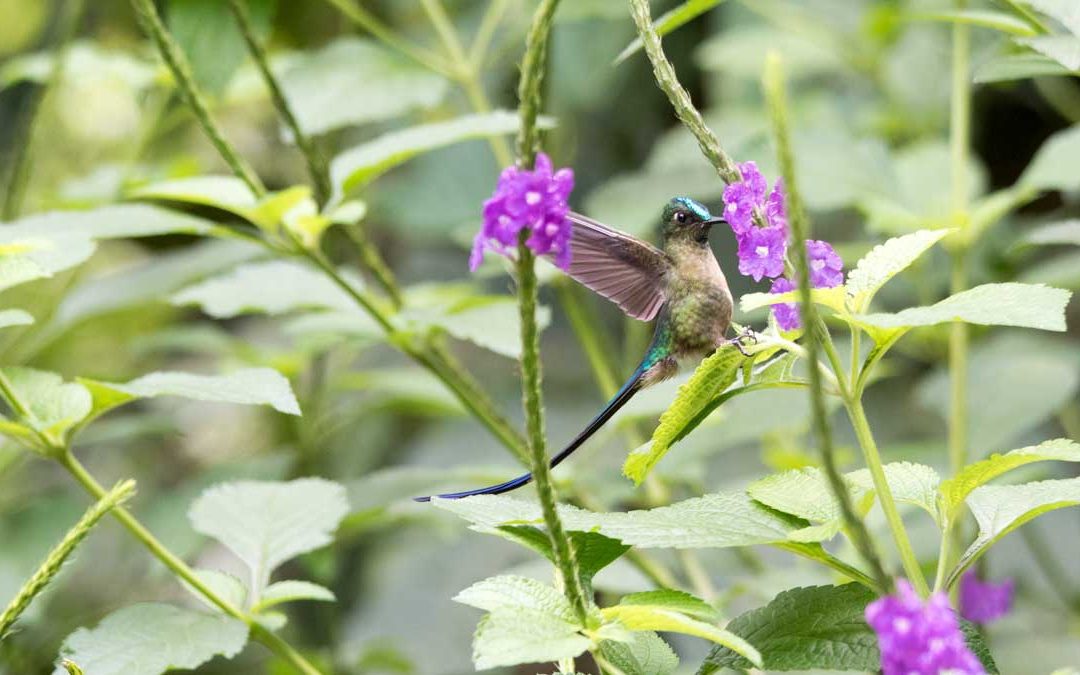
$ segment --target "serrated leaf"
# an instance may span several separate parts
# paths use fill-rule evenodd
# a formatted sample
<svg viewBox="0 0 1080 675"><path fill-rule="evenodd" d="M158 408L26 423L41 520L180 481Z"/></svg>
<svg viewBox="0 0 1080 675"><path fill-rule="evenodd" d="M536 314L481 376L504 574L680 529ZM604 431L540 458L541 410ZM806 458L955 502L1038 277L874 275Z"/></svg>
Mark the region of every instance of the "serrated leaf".
<svg viewBox="0 0 1080 675"><path fill-rule="evenodd" d="M620 642L612 640L606 640L600 643L599 648L602 657L627 675L670 675L679 665L678 657L668 644L654 632L648 631L632 632L631 642Z"/></svg>
<svg viewBox="0 0 1080 675"><path fill-rule="evenodd" d="M138 397L175 396L204 401L253 405L268 405L283 413L297 415L301 412L288 380L277 371L269 368L249 368L222 375L205 375L177 372L157 372L148 374L124 384L96 383L99 387L107 387L119 392Z"/></svg>
<svg viewBox="0 0 1080 675"><path fill-rule="evenodd" d="M649 444L632 452L624 463L622 473L639 485L653 466L663 457L674 444L697 426L712 409L710 403L734 383L744 357L734 347L720 348L701 363L687 382L681 386L671 406L662 414Z"/></svg>
<svg viewBox="0 0 1080 675"><path fill-rule="evenodd" d="M1078 186L1075 158L1080 155L1080 125L1074 125L1056 133L1044 142L1027 168L1018 180L1017 184L1029 185L1044 190L1061 190L1065 191L1076 190Z"/></svg>
<svg viewBox="0 0 1080 675"><path fill-rule="evenodd" d="M720 618L715 608L703 600L686 592L672 589L658 589L656 590L633 593L622 597L619 602L620 605L645 605L674 611L695 618L710 622L715 622Z"/></svg>
<svg viewBox="0 0 1080 675"><path fill-rule="evenodd" d="M1002 454L995 454L986 459L967 465L955 476L943 482L939 488L945 502L945 508L950 512L955 511L973 490L1001 475L1016 468L1039 461L1059 461L1080 462L1080 445L1068 439L1056 439L1036 445L1018 449Z"/></svg>
<svg viewBox="0 0 1080 675"><path fill-rule="evenodd" d="M862 325L880 328L908 328L934 325L954 321L962 321L975 324L1024 327L1053 331L1065 331L1065 308L1071 295L1070 291L1033 284L1009 283L997 283L978 286L951 296L933 305L906 309L893 314L881 313L855 316L855 320Z"/></svg>
<svg viewBox="0 0 1080 675"><path fill-rule="evenodd" d="M282 89L304 132L311 134L321 134L346 126L390 119L414 109L431 107L439 103L449 91L449 82L444 78L369 40L352 37L339 38L317 51L297 56L279 75Z"/></svg>
<svg viewBox="0 0 1080 675"><path fill-rule="evenodd" d="M1080 37L1073 35L1042 35L1034 37L1016 39L1016 41L1055 61L1070 71L1080 71Z"/></svg>
<svg viewBox="0 0 1080 675"><path fill-rule="evenodd" d="M1026 243L1044 245L1067 244L1080 245L1080 219L1070 219L1062 221L1046 224L1033 229L1027 232L1023 239Z"/></svg>
<svg viewBox="0 0 1080 675"><path fill-rule="evenodd" d="M653 27L659 37L668 34L722 3L725 0L687 0L680 5L670 10L653 22ZM641 37L634 39L615 59L616 65L642 49Z"/></svg>
<svg viewBox="0 0 1080 675"><path fill-rule="evenodd" d="M511 111L498 110L492 112L467 115L455 119L416 126L390 132L373 140L351 148L336 156L330 164L331 179L335 190L334 203L357 188L363 186L395 167L420 154L468 140L516 133L520 122L518 115ZM540 128L549 129L556 126L551 118L541 117L538 122Z"/></svg>
<svg viewBox="0 0 1080 675"><path fill-rule="evenodd" d="M218 596L238 608L246 607L248 588L236 577L230 574L216 570L199 568L194 570L196 576ZM196 590L186 582L183 582L184 587L196 598L210 610L216 612L221 612L220 608L211 602L200 592Z"/></svg>
<svg viewBox="0 0 1080 675"><path fill-rule="evenodd" d="M257 584L265 586L273 570L289 559L331 543L333 533L349 509L344 486L322 479L308 478L285 482L267 482L245 481L221 484L208 489L195 501L188 514L195 530L216 539L236 554L252 571Z"/></svg>
<svg viewBox="0 0 1080 675"><path fill-rule="evenodd" d="M973 490L967 497L965 502L978 524L978 535L963 555L950 575L948 583L950 587L965 569L978 559L991 545L1015 529L1038 516L1050 511L1080 504L1080 478L1071 478L1002 486L984 485Z"/></svg>
<svg viewBox="0 0 1080 675"><path fill-rule="evenodd" d="M57 439L63 438L65 434L91 413L92 401L89 391L79 383L65 382L59 374L22 367L11 366L2 369L3 374L7 377L15 394L27 409L28 416L27 423L36 430Z"/></svg>
<svg viewBox="0 0 1080 675"><path fill-rule="evenodd" d="M477 670L502 666L553 661L578 656L591 646L591 640L580 633L575 625L539 611L519 608L498 610L485 615L478 624L473 643L473 659Z"/></svg>
<svg viewBox="0 0 1080 675"><path fill-rule="evenodd" d="M241 621L225 616L194 611L163 604L150 603L131 606L112 613L93 629L82 628L69 635L61 648L61 656L77 663L87 673L94 675L157 675L172 669L194 669L218 655L231 658L240 652L248 640L248 627ZM61 665L54 670L54 675L63 675L66 671Z"/></svg>
<svg viewBox="0 0 1080 675"><path fill-rule="evenodd" d="M574 613L568 601L561 593L550 586L530 578L511 575L503 575L488 578L474 584L458 593L452 600L472 607L490 612L501 610L526 609L540 612L570 623L576 623Z"/></svg>
<svg viewBox="0 0 1080 675"><path fill-rule="evenodd" d="M938 489L941 479L937 472L931 467L921 464L906 462L893 462L883 466L888 486L896 502L914 505L924 510L937 521L940 519L937 502ZM872 477L868 469L860 469L845 475L856 487L869 491L874 490Z"/></svg>
<svg viewBox="0 0 1080 675"><path fill-rule="evenodd" d="M852 307L855 312L864 312L869 305L875 293L891 279L909 266L927 250L952 231L940 228L940 230L922 230L890 239L876 246L860 260L848 275L846 289L851 298Z"/></svg>
<svg viewBox="0 0 1080 675"><path fill-rule="evenodd" d="M630 549L630 546L596 532L569 531L582 581L588 584L595 574L619 558ZM545 530L530 525L503 525L487 531L497 534L535 550L555 564L555 559L548 536Z"/></svg>
<svg viewBox="0 0 1080 675"><path fill-rule="evenodd" d="M756 667L761 667L761 654L749 642L729 631L664 608L640 605L620 605L604 608L600 610L606 621L616 621L629 630L668 631L681 633L703 638L724 646L746 659Z"/></svg>
<svg viewBox="0 0 1080 675"><path fill-rule="evenodd" d="M266 609L280 604L304 600L310 600L328 602L332 602L337 599L332 591L320 585L310 582L298 580L286 580L273 583L264 589L254 610L260 612Z"/></svg>
<svg viewBox="0 0 1080 675"><path fill-rule="evenodd" d="M974 83L987 83L1009 81L1046 76L1056 76L1071 75L1072 73L1058 62L1041 55L1032 53L1012 54L991 59L980 64L975 70Z"/></svg>
<svg viewBox="0 0 1080 675"><path fill-rule="evenodd" d="M594 531L632 546L647 548L701 548L742 546L783 541L796 526L755 502L743 493L715 493L653 509L624 512L596 513L569 506L560 506L559 512L565 528L572 531ZM431 502L438 507L453 512L483 529L503 525L542 524L542 517L538 504L499 495L484 495L464 499L452 500L435 498Z"/></svg>
<svg viewBox="0 0 1080 675"><path fill-rule="evenodd" d="M299 262L275 260L244 264L228 273L190 286L171 296L170 301L176 305L198 305L204 312L216 318L229 318L248 313L262 313L277 315L308 308L325 308L354 313L358 311L355 304L348 295L324 275Z"/></svg>
<svg viewBox="0 0 1080 675"><path fill-rule="evenodd" d="M765 606L739 616L727 625L728 630L749 640L761 652L763 668L768 671L803 670L815 669L876 671L880 667L876 636L864 620L865 606L876 598L872 591L859 584L853 583L840 586L824 586L797 588L782 592ZM698 670L698 675L709 675L723 668L746 669L752 665L748 660L726 647L715 647Z"/></svg>

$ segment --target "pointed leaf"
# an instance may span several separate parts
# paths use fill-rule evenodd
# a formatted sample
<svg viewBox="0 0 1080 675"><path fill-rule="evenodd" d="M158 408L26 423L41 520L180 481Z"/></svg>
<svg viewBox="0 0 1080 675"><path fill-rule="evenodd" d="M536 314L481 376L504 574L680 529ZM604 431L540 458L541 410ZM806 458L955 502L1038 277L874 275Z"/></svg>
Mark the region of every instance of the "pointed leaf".
<svg viewBox="0 0 1080 675"><path fill-rule="evenodd" d="M338 484L314 477L286 482L267 482L245 481L220 484L205 491L194 503L188 514L195 530L216 539L230 549L249 566L258 582L265 584L273 570L289 559L328 544L340 521L348 511L345 488Z"/></svg>
<svg viewBox="0 0 1080 675"><path fill-rule="evenodd" d="M195 669L218 654L230 659L242 650L248 639L248 627L242 621L221 615L199 612L163 604L134 605L112 613L93 629L82 628L69 635L61 648L61 655L78 664L86 673L94 675L157 675L171 669ZM63 675L67 671L59 665L53 675Z"/></svg>
<svg viewBox="0 0 1080 675"><path fill-rule="evenodd" d="M582 581L588 583L596 573L616 560L629 550L630 546L595 532L572 531L569 535L573 543L576 558ZM554 564L555 560L548 535L545 530L530 525L504 525L486 531L499 534L511 540L522 544L540 553Z"/></svg>
<svg viewBox="0 0 1080 675"><path fill-rule="evenodd" d="M894 314L873 314L857 316L855 320L863 325L881 328L907 328L933 325L955 321L963 321L976 324L1026 327L1052 331L1065 331L1065 308L1071 295L1070 291L1038 285L1015 283L983 284L951 296L933 305L906 309Z"/></svg>
<svg viewBox="0 0 1080 675"><path fill-rule="evenodd" d="M869 305L875 293L892 278L909 266L927 250L952 231L940 228L939 230L922 230L890 239L876 246L856 264L855 268L849 273L846 285L847 292L852 298L852 306L855 312L863 312Z"/></svg>
<svg viewBox="0 0 1080 675"><path fill-rule="evenodd" d="M680 660L668 644L653 631L640 631L631 634L632 638L630 642L622 642L607 640L600 643L599 648L602 657L627 675L671 675L678 667Z"/></svg>
<svg viewBox="0 0 1080 675"><path fill-rule="evenodd" d="M328 602L332 602L336 600L334 593L321 585L301 580L287 580L270 584L264 589L254 611L261 611L280 604L304 600L310 600Z"/></svg>
<svg viewBox="0 0 1080 675"><path fill-rule="evenodd" d="M757 667L761 667L761 654L748 642L734 633L670 610L658 607L620 604L616 606L602 609L601 613L607 621L615 621L630 630L668 631L682 633L706 639L723 646L738 654Z"/></svg>
<svg viewBox="0 0 1080 675"><path fill-rule="evenodd" d="M574 624L535 610L517 608L496 610L484 616L478 624L473 643L473 660L477 669L552 661L578 656L591 647L590 639L579 633L579 628Z"/></svg>
<svg viewBox="0 0 1080 675"><path fill-rule="evenodd" d="M569 623L575 623L574 613L564 595L550 586L529 578L511 575L503 575L482 580L463 590L454 597L454 601L490 612L502 609L529 609L552 616Z"/></svg>
<svg viewBox="0 0 1080 675"><path fill-rule="evenodd" d="M27 409L29 424L38 431L62 439L67 431L73 428L91 412L92 406L91 396L87 389L78 383L65 383L59 374L27 368L14 366L1 369L8 379L15 394Z"/></svg>
<svg viewBox="0 0 1080 675"><path fill-rule="evenodd" d="M667 12L653 22L653 27L659 37L670 33L720 4L725 0L686 0L682 4ZM640 38L635 38L615 59L616 64L620 63L642 49L642 43Z"/></svg>
<svg viewBox="0 0 1080 675"><path fill-rule="evenodd" d="M137 397L176 396L197 400L250 405L268 405L285 414L300 415L301 411L287 379L277 371L269 368L249 368L222 375L205 375L177 372L154 372L124 384L96 383L100 387L105 387Z"/></svg>
<svg viewBox="0 0 1080 675"><path fill-rule="evenodd" d="M639 592L623 596L619 601L620 605L650 606L669 610L709 622L715 622L720 618L715 608L703 600L686 592L672 589L658 589L658 590Z"/></svg>
<svg viewBox="0 0 1080 675"><path fill-rule="evenodd" d="M1018 43L1028 46L1037 52L1057 62L1070 71L1080 71L1080 37L1073 35L1045 35L1033 37L1017 39Z"/></svg>

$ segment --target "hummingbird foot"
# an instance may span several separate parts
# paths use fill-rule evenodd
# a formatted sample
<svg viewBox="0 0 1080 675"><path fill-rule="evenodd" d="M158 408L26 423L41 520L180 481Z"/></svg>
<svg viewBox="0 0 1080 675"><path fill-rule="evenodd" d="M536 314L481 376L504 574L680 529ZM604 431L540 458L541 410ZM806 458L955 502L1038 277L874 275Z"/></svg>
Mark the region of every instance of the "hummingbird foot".
<svg viewBox="0 0 1080 675"><path fill-rule="evenodd" d="M742 331L732 338L728 339L727 343L735 346L743 356L748 357L752 355L745 350L745 343L750 343L756 345L758 342L758 335L750 328L746 327Z"/></svg>

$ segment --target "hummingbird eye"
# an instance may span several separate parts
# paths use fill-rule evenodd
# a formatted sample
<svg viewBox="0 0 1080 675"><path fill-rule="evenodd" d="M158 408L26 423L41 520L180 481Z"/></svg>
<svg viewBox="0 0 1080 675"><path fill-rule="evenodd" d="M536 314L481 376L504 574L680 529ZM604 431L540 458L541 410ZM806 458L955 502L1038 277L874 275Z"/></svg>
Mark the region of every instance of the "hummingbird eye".
<svg viewBox="0 0 1080 675"><path fill-rule="evenodd" d="M678 211L675 215L676 221L680 223L685 223L687 219L686 213L682 211Z"/></svg>

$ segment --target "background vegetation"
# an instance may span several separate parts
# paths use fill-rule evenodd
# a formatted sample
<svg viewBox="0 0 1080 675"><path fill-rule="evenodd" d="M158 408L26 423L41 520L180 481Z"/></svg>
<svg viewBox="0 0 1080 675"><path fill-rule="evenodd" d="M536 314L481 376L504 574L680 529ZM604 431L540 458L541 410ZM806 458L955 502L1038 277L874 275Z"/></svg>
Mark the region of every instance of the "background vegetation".
<svg viewBox="0 0 1080 675"><path fill-rule="evenodd" d="M504 265L492 261L471 277L465 263L480 207L511 155L520 60L533 3L522 0L389 2L248 0L249 37L265 47L296 124L284 124L226 1L168 0L157 5L226 139L271 192L308 183L329 221L295 209L302 193L259 205L234 177L177 184L163 181L234 173L212 145L128 1L0 0L0 148L6 160L5 246L43 237L57 245L28 272L13 262L0 265L4 307L26 309L35 321L3 314L0 364L20 392L53 387L10 367L23 366L127 387L91 386L95 415L126 396L138 399L87 426L56 408L31 411L43 422L31 439L0 445L0 603L12 598L89 505L61 451L71 438L78 457L104 485L134 477L139 489L127 506L174 554L198 567L253 576L212 506L223 481L325 477L347 488L309 482L280 499L327 513L332 525L291 526L311 540L282 555L276 579L307 579L331 590L336 600L290 603L283 635L318 668L341 673L471 673L471 641L479 613L450 599L474 582L506 571L551 581L550 564L520 546L470 531L461 518L408 498L516 475L521 465L445 386L448 353L472 374L515 428L520 428L517 309ZM930 304L956 290L988 282L1019 281L1080 289L1080 85L1080 18L1043 13L1036 3L974 3L962 20L941 0L688 2L708 10L665 38L663 47L729 155L778 175L760 83L767 49L779 50L786 65L797 172L817 237L833 241L849 266L885 238L923 228L972 227L958 273L957 247L934 249L878 295L879 310ZM642 52L623 53L637 35L625 2L565 0L552 29L542 122L547 152L577 174L573 208L632 233L650 237L667 198L687 194L718 210L723 184L674 115ZM922 328L897 345L864 400L883 455L931 465L947 476L958 446L970 460L1057 437L1080 438L1080 353L1074 300L1065 334L971 328L966 413L949 428L949 325ZM554 473L563 500L600 512L655 506L717 490L740 489L768 473L817 464L805 391L773 391L734 399L672 450L639 489L620 474L626 453L646 440L688 375L639 395L606 431ZM1001 672L1043 673L1080 663L1080 523L1074 510L1061 510L1006 538L979 564L991 578L1016 577L1017 607L985 633ZM191 597L127 530L106 519L0 644L0 674L49 673L66 637L119 609L148 600L194 607ZM540 298L549 447L572 437L639 361L649 330L544 268ZM726 619L764 604L784 589L834 582L831 572L771 548L649 551L660 569L623 557L595 577L595 589L611 597L652 587L658 575L713 602ZM956 150L954 39L962 24L970 95L970 153ZM202 665L205 673L291 672L279 644ZM326 273L336 269L401 328L393 342ZM712 242L737 296L768 289L736 274L734 240L725 229ZM939 545L933 521L913 515L908 525L919 558L932 561ZM222 376L257 367L277 370L292 388L262 369L242 380L137 380L157 370ZM862 467L853 432L839 413L832 424L843 470ZM703 661L708 642L674 637L686 673ZM1076 476L1075 463L1021 468L1018 480ZM326 258L281 255L288 245L312 252L321 235ZM258 502L252 509L286 529L289 517ZM1036 40L1042 31L1061 35L1061 50ZM276 254L251 241L253 231L280 248ZM735 320L763 326L762 308ZM653 2L654 17L680 3Z"/></svg>

